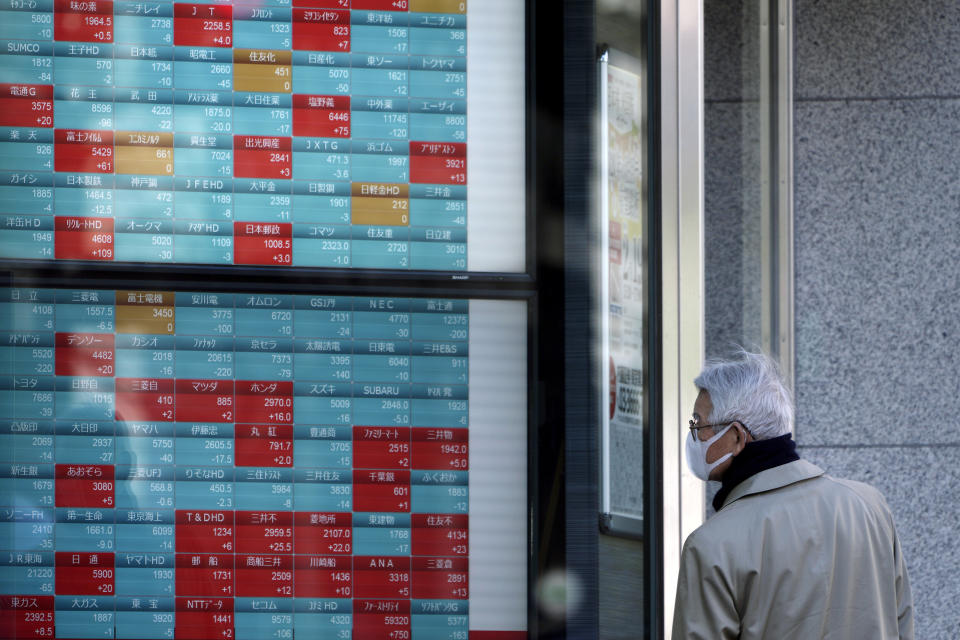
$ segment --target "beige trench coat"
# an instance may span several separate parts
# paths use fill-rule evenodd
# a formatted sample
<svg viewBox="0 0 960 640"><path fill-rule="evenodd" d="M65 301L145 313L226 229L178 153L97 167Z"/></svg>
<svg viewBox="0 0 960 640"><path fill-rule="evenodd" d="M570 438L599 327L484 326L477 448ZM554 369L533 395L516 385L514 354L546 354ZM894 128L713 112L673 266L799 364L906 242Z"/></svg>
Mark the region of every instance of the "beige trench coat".
<svg viewBox="0 0 960 640"><path fill-rule="evenodd" d="M769 640L881 640L914 637L912 600L905 564L889 507L881 494L869 485L826 476L822 469L806 461L799 460L755 474L733 489L719 512L689 536L682 550L672 640L762 639Z"/></svg>

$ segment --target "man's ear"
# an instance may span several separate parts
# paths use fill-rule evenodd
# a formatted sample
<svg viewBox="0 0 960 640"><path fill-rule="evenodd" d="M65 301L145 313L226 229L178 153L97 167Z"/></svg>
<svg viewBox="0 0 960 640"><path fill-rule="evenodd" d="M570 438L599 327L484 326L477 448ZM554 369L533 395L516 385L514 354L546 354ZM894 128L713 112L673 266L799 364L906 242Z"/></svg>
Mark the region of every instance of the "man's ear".
<svg viewBox="0 0 960 640"><path fill-rule="evenodd" d="M743 424L739 422L734 423L736 429L737 439L735 447L737 455L743 450L748 442L747 430Z"/></svg>

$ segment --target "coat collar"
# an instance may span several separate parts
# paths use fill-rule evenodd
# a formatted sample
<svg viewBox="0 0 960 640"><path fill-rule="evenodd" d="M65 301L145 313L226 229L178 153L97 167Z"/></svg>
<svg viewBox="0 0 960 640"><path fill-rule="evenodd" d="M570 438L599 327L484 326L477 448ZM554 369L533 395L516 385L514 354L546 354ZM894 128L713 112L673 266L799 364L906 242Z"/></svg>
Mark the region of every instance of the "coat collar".
<svg viewBox="0 0 960 640"><path fill-rule="evenodd" d="M805 460L801 459L762 471L743 481L732 490L724 502L722 509L738 499L748 495L760 493L776 489L805 480L824 475L824 470Z"/></svg>

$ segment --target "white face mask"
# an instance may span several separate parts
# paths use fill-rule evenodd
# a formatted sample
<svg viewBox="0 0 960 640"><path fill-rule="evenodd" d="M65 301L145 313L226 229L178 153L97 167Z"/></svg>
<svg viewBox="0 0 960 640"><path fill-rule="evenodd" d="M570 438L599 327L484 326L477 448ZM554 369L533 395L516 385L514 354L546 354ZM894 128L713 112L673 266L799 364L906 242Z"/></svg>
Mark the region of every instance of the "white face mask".
<svg viewBox="0 0 960 640"><path fill-rule="evenodd" d="M724 429L706 441L702 441L696 438L693 431L689 433L685 449L687 464L693 474L703 481L707 481L712 470L731 457L734 453L730 452L709 464L706 460L707 451L711 445L723 436L733 426L733 422Z"/></svg>

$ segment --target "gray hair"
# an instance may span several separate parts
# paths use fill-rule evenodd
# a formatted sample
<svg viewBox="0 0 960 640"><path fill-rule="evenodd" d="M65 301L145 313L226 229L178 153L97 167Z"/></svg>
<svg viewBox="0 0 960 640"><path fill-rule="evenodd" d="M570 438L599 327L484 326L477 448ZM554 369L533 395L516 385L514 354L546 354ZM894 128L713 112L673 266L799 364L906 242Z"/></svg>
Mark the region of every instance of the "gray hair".
<svg viewBox="0 0 960 640"><path fill-rule="evenodd" d="M708 361L700 374L694 381L698 389L708 391L713 408L711 415L706 418L710 423L742 422L756 439L761 440L777 437L792 431L794 418L792 397L783 380L776 363L768 356L762 353L754 353L741 349L732 360L717 359Z"/></svg>

